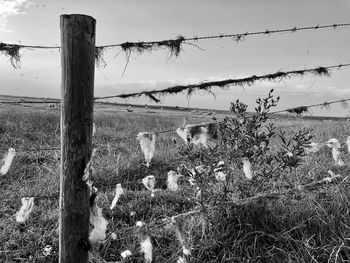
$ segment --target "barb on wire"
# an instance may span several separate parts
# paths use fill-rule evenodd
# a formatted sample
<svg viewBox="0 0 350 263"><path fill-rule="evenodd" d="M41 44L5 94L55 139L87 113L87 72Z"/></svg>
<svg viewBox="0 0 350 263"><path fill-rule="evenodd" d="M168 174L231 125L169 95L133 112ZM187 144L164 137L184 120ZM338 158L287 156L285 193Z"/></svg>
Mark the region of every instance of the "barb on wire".
<svg viewBox="0 0 350 263"><path fill-rule="evenodd" d="M299 31L315 30L324 29L346 27L350 26L350 23L337 23L339 24L318 25L314 26L294 27L283 29L270 30L268 29L262 31L239 33L214 35L208 36L196 36L187 38L181 35L173 39L154 41L122 42L122 43L96 46L95 53L96 62L97 66L106 66L106 63L103 59L103 51L107 48L120 47L127 55L127 59L129 59L131 52L141 53L145 51L153 51L162 48L167 48L169 51L171 56L177 57L180 53L182 49L182 44L188 44L193 45L199 48L197 45L187 42L196 42L200 40L231 38L236 42L240 42L248 36L261 35L269 35L279 33L284 33L288 32L293 33ZM23 48L34 49L60 49L60 46L48 46L13 44L0 42L0 52L9 57L10 57L10 61L13 67L18 68L20 65L20 57L19 50Z"/></svg>
<svg viewBox="0 0 350 263"><path fill-rule="evenodd" d="M194 92L200 90L211 92L212 87L225 88L232 86L243 86L247 85L249 86L253 85L257 81L266 80L271 81L276 80L280 80L284 79L288 77L297 76L302 76L307 73L317 76L325 76L329 78L330 74L329 70L344 67L350 66L350 62L346 64L342 64L329 66L322 66L314 68L305 69L299 70L284 71L280 71L273 73L258 76L254 75L248 77L235 79L229 79L218 81L202 82L197 84L183 85L178 85L170 87L163 89L131 93L127 93L115 95L100 97L95 97L94 100L106 99L115 98L121 98L125 99L127 98L134 97L147 96L152 100L158 103L160 102L160 99L155 97L155 95L177 94L186 91L189 96Z"/></svg>

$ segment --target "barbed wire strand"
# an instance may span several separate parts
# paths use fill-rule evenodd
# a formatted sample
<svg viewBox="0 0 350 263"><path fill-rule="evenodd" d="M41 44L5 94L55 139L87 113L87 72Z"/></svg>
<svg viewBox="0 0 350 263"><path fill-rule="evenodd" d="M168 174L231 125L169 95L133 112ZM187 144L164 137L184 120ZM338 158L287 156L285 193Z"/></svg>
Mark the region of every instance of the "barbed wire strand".
<svg viewBox="0 0 350 263"><path fill-rule="evenodd" d="M196 36L187 38L183 38L183 41L195 41L212 39L233 38L237 38L250 36L257 35L268 35L278 33L294 32L311 30L326 29L332 28L335 29L342 27L346 27L350 26L350 23L333 23L335 24L319 25L314 26L294 27L283 29L270 30L268 29L261 31L239 33L227 34L222 34L207 36ZM111 44L96 46L96 48L105 48L118 47L122 47L129 43L130 44L139 44L152 45L161 44L167 42L174 41L174 39L168 39L170 40L148 41L126 42L115 44ZM39 49L60 49L61 47L56 45L56 46L29 45L21 44L13 44L2 42L0 43L5 44L11 46L16 46L20 48Z"/></svg>
<svg viewBox="0 0 350 263"><path fill-rule="evenodd" d="M189 96L194 92L198 90L206 91L212 93L211 88L215 87L220 88L227 88L231 86L242 86L246 85L251 86L257 81L265 80L270 81L278 79L280 81L285 78L293 76L302 76L305 74L312 74L318 76L330 76L329 70L339 69L345 67L349 67L350 63L345 63L343 64L334 65L328 66L321 66L313 68L285 71L279 71L272 73L261 75L252 75L248 77L215 81L201 82L196 84L182 85L177 85L163 89L154 90L137 92L131 93L125 93L114 95L98 97L95 97L94 100L108 99L115 98L120 98L124 99L134 97L147 96L152 100L156 102L160 102L160 100L154 96L156 95L174 94L181 93L186 90Z"/></svg>

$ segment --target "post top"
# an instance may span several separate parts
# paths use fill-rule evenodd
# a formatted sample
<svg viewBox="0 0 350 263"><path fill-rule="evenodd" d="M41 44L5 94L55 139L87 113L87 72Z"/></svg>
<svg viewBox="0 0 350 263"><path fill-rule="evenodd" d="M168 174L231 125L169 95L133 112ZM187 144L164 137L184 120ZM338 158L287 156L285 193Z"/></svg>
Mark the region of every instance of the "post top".
<svg viewBox="0 0 350 263"><path fill-rule="evenodd" d="M63 14L59 17L68 19L72 17L81 17L90 18L94 20L96 20L91 16L83 14Z"/></svg>

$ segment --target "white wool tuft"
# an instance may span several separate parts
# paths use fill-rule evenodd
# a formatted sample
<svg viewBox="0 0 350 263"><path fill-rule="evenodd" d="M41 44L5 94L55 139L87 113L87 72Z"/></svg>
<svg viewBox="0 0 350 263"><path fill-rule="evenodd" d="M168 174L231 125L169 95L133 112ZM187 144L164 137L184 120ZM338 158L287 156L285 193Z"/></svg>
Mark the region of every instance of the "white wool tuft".
<svg viewBox="0 0 350 263"><path fill-rule="evenodd" d="M0 170L0 174L3 175L5 175L7 173L16 154L16 152L14 148L9 148L8 152L6 156L3 160L4 163Z"/></svg>
<svg viewBox="0 0 350 263"><path fill-rule="evenodd" d="M350 136L348 136L346 142L347 147L348 151L349 154L350 152Z"/></svg>
<svg viewBox="0 0 350 263"><path fill-rule="evenodd" d="M145 187L150 191L151 191L151 195L152 197L154 196L155 188L155 176L151 175L148 176L142 179L142 182Z"/></svg>
<svg viewBox="0 0 350 263"><path fill-rule="evenodd" d="M117 237L116 233L112 232L110 235L111 239L116 240L117 238Z"/></svg>
<svg viewBox="0 0 350 263"><path fill-rule="evenodd" d="M212 139L213 139L213 130L209 128L210 124L208 123L202 123L204 124L187 125L183 128L178 128L176 131L179 136L183 139L186 144L191 143L195 145L201 145L206 148L215 144Z"/></svg>
<svg viewBox="0 0 350 263"><path fill-rule="evenodd" d="M200 127L200 132L197 134L192 138L192 142L193 144L198 145L202 144L205 148L208 148L208 142L210 138L209 134L208 133L208 128L206 127Z"/></svg>
<svg viewBox="0 0 350 263"><path fill-rule="evenodd" d="M149 263L153 262L152 261L152 251L153 249L151 241L150 236L148 236L140 242L141 250L142 253L144 253L144 257L146 262Z"/></svg>
<svg viewBox="0 0 350 263"><path fill-rule="evenodd" d="M335 143L336 144L331 144L333 145L332 150L332 157L335 163L335 165L340 166L344 166L345 164L341 159L340 157L341 153L337 144ZM339 142L338 143L339 145ZM328 146L328 143L327 144Z"/></svg>
<svg viewBox="0 0 350 263"><path fill-rule="evenodd" d="M111 210L114 208L118 201L120 197L120 196L124 194L124 191L121 184L117 184L116 187L116 193L114 198L110 207L110 211Z"/></svg>
<svg viewBox="0 0 350 263"><path fill-rule="evenodd" d="M121 253L122 258L124 258L124 259L132 255L132 252L130 250L126 250L122 252Z"/></svg>
<svg viewBox="0 0 350 263"><path fill-rule="evenodd" d="M177 263L187 263L186 259L184 257L180 256L179 256L176 262Z"/></svg>
<svg viewBox="0 0 350 263"><path fill-rule="evenodd" d="M16 222L19 223L23 223L28 219L30 215L33 210L34 206L34 197L24 197L20 200L22 201L22 205L20 209L16 214Z"/></svg>
<svg viewBox="0 0 350 263"><path fill-rule="evenodd" d="M335 138L333 138L329 140L326 142L326 145L330 148L337 148L337 149L341 148L339 141Z"/></svg>
<svg viewBox="0 0 350 263"><path fill-rule="evenodd" d="M337 165L340 166L344 166L345 165L344 161L343 161L340 159L338 159Z"/></svg>
<svg viewBox="0 0 350 263"><path fill-rule="evenodd" d="M217 165L218 166L224 166L225 164L225 162L223 161L219 161Z"/></svg>
<svg viewBox="0 0 350 263"><path fill-rule="evenodd" d="M106 239L106 232L108 223L106 219L103 217L102 213L102 209L97 206L96 200L95 200L93 205L90 209L90 222L93 226L94 227L92 231L89 236L89 241L93 244L99 242L100 242Z"/></svg>
<svg viewBox="0 0 350 263"><path fill-rule="evenodd" d="M45 251L42 252L44 256L48 256L51 255L53 249L51 245L46 245L43 250Z"/></svg>
<svg viewBox="0 0 350 263"><path fill-rule="evenodd" d="M243 165L243 171L245 175L248 180L252 180L253 176L253 172L252 169L251 164L248 158L244 158L242 159Z"/></svg>
<svg viewBox="0 0 350 263"><path fill-rule="evenodd" d="M137 136L137 140L139 140L141 149L143 151L145 158L147 168L148 167L150 166L150 163L154 155L155 151L155 144L156 136L154 133L144 132L140 132Z"/></svg>
<svg viewBox="0 0 350 263"><path fill-rule="evenodd" d="M96 127L95 123L93 123L93 127L92 136L95 136L96 132Z"/></svg>
<svg viewBox="0 0 350 263"><path fill-rule="evenodd" d="M184 246L182 248L183 254L187 256L191 254L191 251Z"/></svg>
<svg viewBox="0 0 350 263"><path fill-rule="evenodd" d="M215 177L217 181L226 181L226 176L227 176L224 172L220 171L215 173Z"/></svg>
<svg viewBox="0 0 350 263"><path fill-rule="evenodd" d="M187 144L188 142L188 130L184 128L178 128L177 127L176 132L183 141Z"/></svg>
<svg viewBox="0 0 350 263"><path fill-rule="evenodd" d="M179 187L177 182L178 180L182 175L178 174L174 171L169 171L167 175L167 186L168 190L173 191L177 191Z"/></svg>

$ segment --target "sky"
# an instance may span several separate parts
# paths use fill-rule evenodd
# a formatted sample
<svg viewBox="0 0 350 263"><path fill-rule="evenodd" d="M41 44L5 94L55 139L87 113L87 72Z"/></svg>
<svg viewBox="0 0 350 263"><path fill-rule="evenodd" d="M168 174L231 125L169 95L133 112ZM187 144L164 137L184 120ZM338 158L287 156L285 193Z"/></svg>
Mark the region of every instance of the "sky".
<svg viewBox="0 0 350 263"><path fill-rule="evenodd" d="M51 46L60 45L59 17L63 14L84 14L92 16L97 20L96 31L96 45L114 44L129 41L146 41L172 39L180 35L187 37L250 32L263 30L350 22L350 0L240 0L146 0L52 0L48 1L22 0L0 0L0 42ZM289 70L331 65L350 62L350 27L343 28L278 34L267 36L251 36L238 43L230 39L203 40L196 43L200 49L190 45L183 45L183 51L178 58L169 57L168 50L159 50L142 54L133 54L124 75L122 74L126 61L126 56L118 49L110 49L105 52L106 67L95 69L95 96L104 96L122 93L162 88L178 84L185 84L271 73L281 70ZM350 88L349 84L350 68L333 71L330 78L322 78L311 76L300 78L292 78L278 82L259 82L249 87L236 87L226 90L215 89L215 96L203 93L197 93L189 98L185 95L167 96L162 99L162 104L228 110L231 102L239 99L249 105L248 110L253 110L256 98L265 96L272 87L275 91L275 95L281 97L278 109L299 106L346 98L350 98ZM21 50L21 69L13 69L6 56L0 55L0 94L60 98L61 79L60 53L56 50ZM350 109L344 109L339 105L333 105L329 110L313 109L309 112L314 115L345 116L350 113ZM153 104L146 98L116 101L140 104Z"/></svg>

